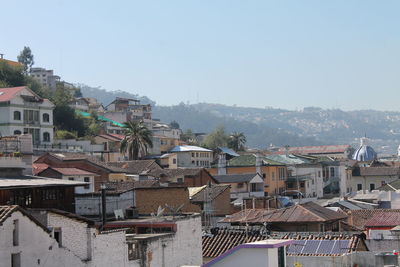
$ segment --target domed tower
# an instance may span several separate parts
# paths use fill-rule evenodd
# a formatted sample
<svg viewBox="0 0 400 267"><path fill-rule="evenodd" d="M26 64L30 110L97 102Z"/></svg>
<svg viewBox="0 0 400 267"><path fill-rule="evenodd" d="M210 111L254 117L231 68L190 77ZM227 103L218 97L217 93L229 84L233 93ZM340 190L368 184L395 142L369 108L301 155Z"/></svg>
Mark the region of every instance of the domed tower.
<svg viewBox="0 0 400 267"><path fill-rule="evenodd" d="M352 158L353 160L362 161L371 161L376 159L377 158L377 154L372 147L367 144L368 139L365 137L364 137L360 139L361 143L359 148L355 151Z"/></svg>

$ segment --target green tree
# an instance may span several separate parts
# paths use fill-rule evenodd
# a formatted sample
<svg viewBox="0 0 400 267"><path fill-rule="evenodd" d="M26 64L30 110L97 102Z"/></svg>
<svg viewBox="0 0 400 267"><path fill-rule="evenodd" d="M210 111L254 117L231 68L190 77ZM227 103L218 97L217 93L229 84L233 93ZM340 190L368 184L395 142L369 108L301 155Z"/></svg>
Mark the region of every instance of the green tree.
<svg viewBox="0 0 400 267"><path fill-rule="evenodd" d="M24 72L27 73L29 73L28 72L34 63L34 57L30 48L25 46L23 50L22 50L17 58L20 63L24 65Z"/></svg>
<svg viewBox="0 0 400 267"><path fill-rule="evenodd" d="M2 87L13 87L22 86L26 85L26 78L23 72L23 68L21 67L12 66L7 63L4 61L0 61L0 80L2 83Z"/></svg>
<svg viewBox="0 0 400 267"><path fill-rule="evenodd" d="M129 160L137 160L140 156L142 157L147 154L149 148L153 147L152 138L152 133L146 126L143 121L137 122L133 121L129 121L124 124L125 134L125 138L121 141L120 152L123 153L128 153Z"/></svg>
<svg viewBox="0 0 400 267"><path fill-rule="evenodd" d="M228 147L236 151L239 151L244 150L244 146L246 142L246 136L241 132L233 132L229 137L228 143Z"/></svg>
<svg viewBox="0 0 400 267"><path fill-rule="evenodd" d="M212 132L206 136L202 145L210 149L214 149L218 147L226 147L228 143L229 139L229 137L225 132L225 131L224 127L220 126L221 127L218 127Z"/></svg>

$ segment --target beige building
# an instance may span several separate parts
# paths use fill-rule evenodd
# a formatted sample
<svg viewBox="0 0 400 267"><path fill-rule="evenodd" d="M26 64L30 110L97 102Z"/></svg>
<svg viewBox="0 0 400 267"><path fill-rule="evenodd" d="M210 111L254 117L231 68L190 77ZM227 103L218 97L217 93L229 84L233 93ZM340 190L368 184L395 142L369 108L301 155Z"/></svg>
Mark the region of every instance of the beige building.
<svg viewBox="0 0 400 267"><path fill-rule="evenodd" d="M196 167L210 167L213 160L213 151L208 149L196 146L183 145L181 146L177 146L170 150L170 153L174 153L177 154L177 167L189 167L187 168Z"/></svg>

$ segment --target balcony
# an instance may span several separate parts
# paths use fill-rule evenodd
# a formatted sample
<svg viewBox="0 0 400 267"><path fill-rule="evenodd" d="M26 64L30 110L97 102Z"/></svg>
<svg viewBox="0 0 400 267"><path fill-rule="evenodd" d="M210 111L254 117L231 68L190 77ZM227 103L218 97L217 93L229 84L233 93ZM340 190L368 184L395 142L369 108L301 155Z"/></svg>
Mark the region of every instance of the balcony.
<svg viewBox="0 0 400 267"><path fill-rule="evenodd" d="M83 148L82 146L74 145L66 145L56 144L58 145L50 144L38 144L33 146L33 150L35 151L54 152L83 152Z"/></svg>

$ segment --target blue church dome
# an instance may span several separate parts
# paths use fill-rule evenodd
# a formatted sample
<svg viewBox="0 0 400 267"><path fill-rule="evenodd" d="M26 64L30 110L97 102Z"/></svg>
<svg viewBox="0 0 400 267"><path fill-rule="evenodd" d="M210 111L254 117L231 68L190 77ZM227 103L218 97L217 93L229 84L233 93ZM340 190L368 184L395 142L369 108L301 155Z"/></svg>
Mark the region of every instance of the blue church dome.
<svg viewBox="0 0 400 267"><path fill-rule="evenodd" d="M377 154L372 147L367 145L367 138L361 138L361 144L359 148L355 151L352 158L353 160L362 161L371 161L376 159L377 158Z"/></svg>

